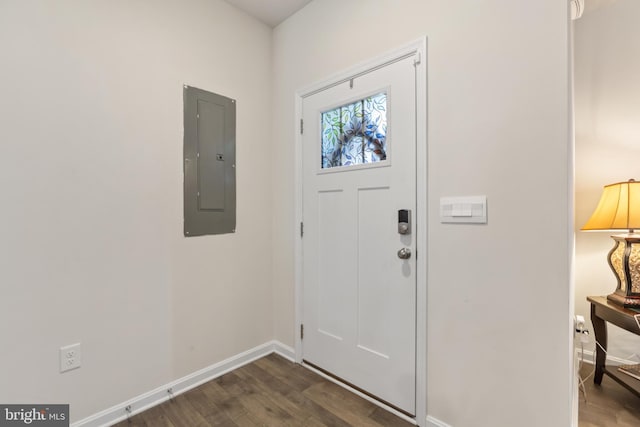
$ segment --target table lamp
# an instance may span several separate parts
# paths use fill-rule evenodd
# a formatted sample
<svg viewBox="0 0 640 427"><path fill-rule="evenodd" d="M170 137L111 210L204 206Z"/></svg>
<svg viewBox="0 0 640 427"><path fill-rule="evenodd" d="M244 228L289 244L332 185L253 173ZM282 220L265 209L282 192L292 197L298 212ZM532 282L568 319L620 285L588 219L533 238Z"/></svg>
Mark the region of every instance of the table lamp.
<svg viewBox="0 0 640 427"><path fill-rule="evenodd" d="M616 277L618 282L616 290L606 298L611 301L627 308L640 308L640 233L635 233L634 229L640 229L640 182L630 179L629 181L606 185L594 213L581 230L628 230L628 233L611 236L615 243L613 248L608 255L608 262Z"/></svg>

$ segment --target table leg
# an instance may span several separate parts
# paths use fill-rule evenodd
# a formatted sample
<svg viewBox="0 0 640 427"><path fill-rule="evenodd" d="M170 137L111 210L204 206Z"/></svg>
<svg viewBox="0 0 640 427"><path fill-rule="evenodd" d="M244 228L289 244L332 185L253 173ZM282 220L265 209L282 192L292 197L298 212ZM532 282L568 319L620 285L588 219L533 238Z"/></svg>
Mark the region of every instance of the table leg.
<svg viewBox="0 0 640 427"><path fill-rule="evenodd" d="M592 302L591 307L591 321L593 325L595 338L600 345L596 345L596 359L594 381L595 384L601 384L606 360L607 338L607 329L605 320L597 316L595 312L595 306Z"/></svg>

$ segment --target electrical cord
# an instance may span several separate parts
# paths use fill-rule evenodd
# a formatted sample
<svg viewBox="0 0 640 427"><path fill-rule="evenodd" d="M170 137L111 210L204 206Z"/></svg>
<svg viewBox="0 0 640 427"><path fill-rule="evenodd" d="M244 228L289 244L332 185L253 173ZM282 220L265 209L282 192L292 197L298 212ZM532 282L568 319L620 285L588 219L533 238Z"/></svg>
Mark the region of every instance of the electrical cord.
<svg viewBox="0 0 640 427"><path fill-rule="evenodd" d="M592 359L591 363L593 366L593 368L583 379L580 372L584 363L584 342L581 341L581 354L578 371L579 388L582 392L586 403L587 397L586 388L585 384L588 379L595 375L595 370L597 352L595 350L592 354ZM608 355L608 351L603 347L601 343L594 339L595 344L604 352L605 356ZM637 353L633 353L624 359L629 360L636 359L640 359L640 357ZM634 317L640 330L640 314L634 315ZM588 335L588 330L581 333Z"/></svg>
<svg viewBox="0 0 640 427"><path fill-rule="evenodd" d="M578 367L578 379L579 383L578 386L580 391L581 389L584 396L585 402L587 401L587 394L585 384L586 380L593 374L593 372L588 375L584 378L582 378L581 373L582 367L584 363L584 343L581 342L581 355Z"/></svg>
<svg viewBox="0 0 640 427"><path fill-rule="evenodd" d="M584 341L581 336L580 344L581 342L581 353L578 368L578 384L579 390L581 390L584 396L585 402L587 402L586 381L595 374L596 357L597 351L593 351L591 364L595 367L583 379L580 372L584 364ZM601 343L594 339L595 344L605 353L605 359L608 353ZM640 331L640 313L633 316ZM576 331L583 335L589 335L589 329L577 329ZM640 359L637 353L633 353L625 359L630 360L633 358Z"/></svg>

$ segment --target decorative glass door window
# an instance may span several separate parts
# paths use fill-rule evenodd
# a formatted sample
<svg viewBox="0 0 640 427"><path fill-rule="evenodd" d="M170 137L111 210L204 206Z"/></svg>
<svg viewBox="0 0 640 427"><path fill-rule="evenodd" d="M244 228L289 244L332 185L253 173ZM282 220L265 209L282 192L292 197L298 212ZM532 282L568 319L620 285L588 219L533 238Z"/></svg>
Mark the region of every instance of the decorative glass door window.
<svg viewBox="0 0 640 427"><path fill-rule="evenodd" d="M321 140L322 160L322 169L327 168L356 165L384 161L387 157L387 147L386 143L387 127L387 93L379 93L357 101L322 113L322 136Z"/></svg>

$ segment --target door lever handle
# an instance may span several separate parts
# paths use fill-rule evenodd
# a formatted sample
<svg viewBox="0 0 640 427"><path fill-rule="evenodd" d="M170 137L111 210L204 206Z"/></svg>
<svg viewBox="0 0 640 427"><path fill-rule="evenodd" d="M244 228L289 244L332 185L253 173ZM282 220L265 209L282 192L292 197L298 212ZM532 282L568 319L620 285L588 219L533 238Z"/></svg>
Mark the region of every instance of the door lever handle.
<svg viewBox="0 0 640 427"><path fill-rule="evenodd" d="M402 248L397 252L398 258L403 259L409 259L411 256L411 250L408 248Z"/></svg>

